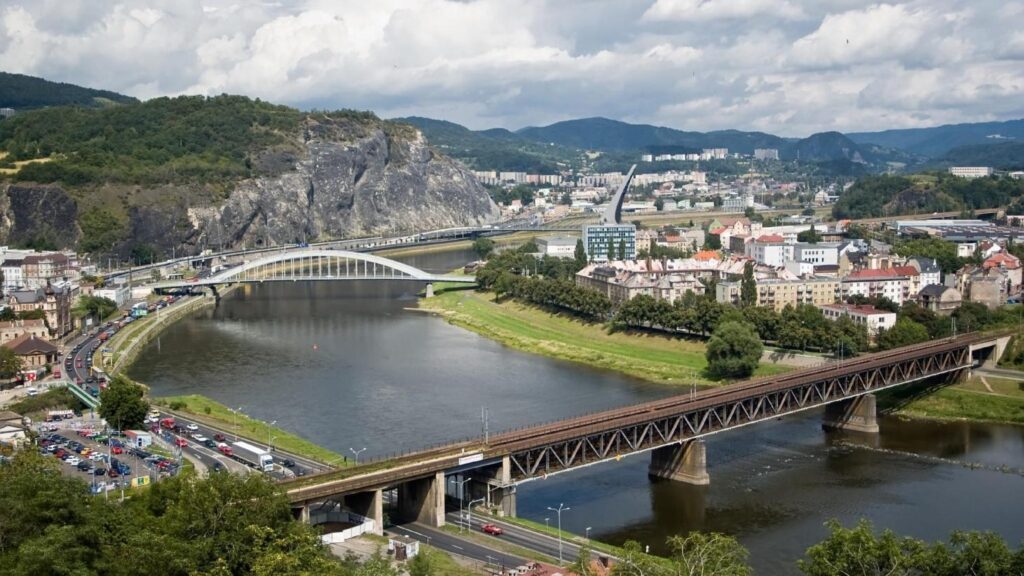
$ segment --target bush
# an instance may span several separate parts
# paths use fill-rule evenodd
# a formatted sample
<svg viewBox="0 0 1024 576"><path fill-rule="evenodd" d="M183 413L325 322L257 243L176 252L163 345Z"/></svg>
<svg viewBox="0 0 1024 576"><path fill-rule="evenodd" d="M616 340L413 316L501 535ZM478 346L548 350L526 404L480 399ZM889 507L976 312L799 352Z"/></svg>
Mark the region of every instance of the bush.
<svg viewBox="0 0 1024 576"><path fill-rule="evenodd" d="M750 376L758 366L763 350L763 345L754 327L747 323L734 321L727 321L721 323L715 330L710 339L707 346L706 357L708 364L708 372L712 375L719 378L745 378Z"/></svg>
<svg viewBox="0 0 1024 576"><path fill-rule="evenodd" d="M186 410L188 406L186 402L182 401L173 401L169 406L171 410L181 411L182 410Z"/></svg>

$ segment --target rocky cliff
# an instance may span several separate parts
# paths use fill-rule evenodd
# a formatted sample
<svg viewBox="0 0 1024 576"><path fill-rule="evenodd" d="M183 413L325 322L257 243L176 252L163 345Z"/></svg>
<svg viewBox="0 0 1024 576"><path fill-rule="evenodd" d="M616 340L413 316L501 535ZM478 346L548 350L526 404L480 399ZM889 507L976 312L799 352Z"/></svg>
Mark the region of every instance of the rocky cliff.
<svg viewBox="0 0 1024 576"><path fill-rule="evenodd" d="M151 248L160 256L169 255L172 248L193 253L196 249L276 244L370 235L383 235L487 223L496 218L499 212L484 188L458 163L435 152L419 132L408 126L383 122L309 115L302 119L300 128L283 142L251 153L249 161L256 176L231 183L147 186L106 184L85 189L65 189L59 185L7 184L0 194L0 234L6 243L21 244L43 237L60 247L70 247L88 236L88 250L126 254L142 245Z"/></svg>

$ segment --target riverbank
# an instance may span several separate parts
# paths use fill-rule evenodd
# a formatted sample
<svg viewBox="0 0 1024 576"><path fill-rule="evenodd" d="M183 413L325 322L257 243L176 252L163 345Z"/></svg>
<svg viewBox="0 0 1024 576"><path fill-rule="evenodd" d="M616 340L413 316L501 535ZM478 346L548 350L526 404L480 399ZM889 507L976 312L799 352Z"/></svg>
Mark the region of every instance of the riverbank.
<svg viewBox="0 0 1024 576"><path fill-rule="evenodd" d="M342 466L350 464L345 457L289 432L233 410L222 404L202 395L189 395L152 398L152 404L184 414L207 425L213 426L260 444L266 444L267 439L273 438L273 446L277 449L334 466Z"/></svg>
<svg viewBox="0 0 1024 576"><path fill-rule="evenodd" d="M1024 425L1024 391L1020 380L976 374L965 381L939 390L925 397L918 399L899 409L894 413L909 417L948 421L965 420L983 422Z"/></svg>
<svg viewBox="0 0 1024 576"><path fill-rule="evenodd" d="M570 315L547 311L510 300L499 303L494 300L493 294L466 290L443 290L432 298L419 300L420 308L440 315L452 324L472 331L515 349L614 371L638 378L666 384L713 386L727 383L708 379L703 375L706 365L704 343L675 336L649 333L623 332L609 333L602 324L583 321ZM754 375L771 375L787 371L789 367L762 364Z"/></svg>

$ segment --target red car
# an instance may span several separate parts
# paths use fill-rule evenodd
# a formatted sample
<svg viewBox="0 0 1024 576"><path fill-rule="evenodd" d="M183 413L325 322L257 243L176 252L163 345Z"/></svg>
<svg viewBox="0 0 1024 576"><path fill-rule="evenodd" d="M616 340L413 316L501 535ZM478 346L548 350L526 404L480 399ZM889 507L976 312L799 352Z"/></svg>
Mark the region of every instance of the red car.
<svg viewBox="0 0 1024 576"><path fill-rule="evenodd" d="M114 454L122 454L124 449L119 446L115 446L111 448L111 452Z"/></svg>
<svg viewBox="0 0 1024 576"><path fill-rule="evenodd" d="M184 438L180 438L180 437L175 439L175 445L179 447L186 447L188 446L188 442Z"/></svg>
<svg viewBox="0 0 1024 576"><path fill-rule="evenodd" d="M482 531L488 534L497 536L503 534L503 529L500 527L489 523L482 526Z"/></svg>

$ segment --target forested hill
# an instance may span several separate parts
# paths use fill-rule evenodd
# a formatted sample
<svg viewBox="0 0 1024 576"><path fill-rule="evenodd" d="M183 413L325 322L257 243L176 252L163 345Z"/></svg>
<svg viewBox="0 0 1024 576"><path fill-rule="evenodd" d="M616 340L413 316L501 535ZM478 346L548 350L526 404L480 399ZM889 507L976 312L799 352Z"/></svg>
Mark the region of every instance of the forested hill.
<svg viewBox="0 0 1024 576"><path fill-rule="evenodd" d="M69 105L89 107L101 107L113 104L121 104L137 102L135 98L109 91L92 89L66 83L53 82L40 78L19 74L0 72L0 108L6 107L20 110Z"/></svg>
<svg viewBox="0 0 1024 576"><path fill-rule="evenodd" d="M870 176L861 178L850 188L842 194L832 210L833 216L838 219L854 219L893 216L906 214L940 212L1005 206L1024 196L1024 181L1003 177L967 179L956 177L943 173L933 173L908 176Z"/></svg>

